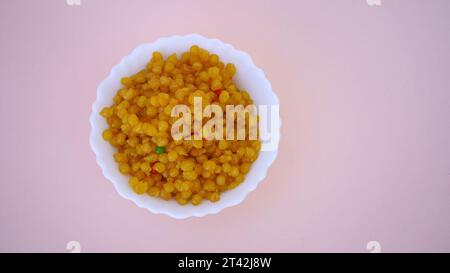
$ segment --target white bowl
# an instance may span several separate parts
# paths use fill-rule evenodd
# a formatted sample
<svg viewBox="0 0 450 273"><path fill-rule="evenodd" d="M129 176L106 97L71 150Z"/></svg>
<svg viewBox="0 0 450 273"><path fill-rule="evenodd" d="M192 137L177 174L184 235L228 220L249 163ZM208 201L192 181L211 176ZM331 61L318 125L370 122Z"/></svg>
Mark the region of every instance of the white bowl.
<svg viewBox="0 0 450 273"><path fill-rule="evenodd" d="M218 212L225 208L236 205L244 200L247 194L255 189L265 177L269 167L275 159L277 154L281 121L277 110L271 121L272 133L272 144L267 151L262 150L258 158L253 164L244 182L234 189L221 193L221 199L214 203L206 201L197 206L189 205L181 206L173 200L167 201L145 195L136 195L128 184L129 177L120 173L116 163L113 158L116 149L102 139L102 131L108 128L105 119L98 114L102 108L111 105L113 97L121 87L120 78L131 75L143 69L151 57L153 51L159 50L165 57L175 52L179 55L195 44L219 56L224 63L232 62L237 66L237 72L233 80L239 88L247 90L257 105L278 105L279 101L272 89L262 70L256 67L249 55L217 39L208 39L197 34L190 34L185 36L173 36L159 39L152 43L140 45L129 55L123 58L119 64L113 67L107 78L101 82L97 89L97 96L92 108L90 119L91 129L90 144L96 155L96 159L105 177L110 180L119 194L123 197L132 201L141 208L145 208L154 213L160 213L179 219L195 216L199 217Z"/></svg>

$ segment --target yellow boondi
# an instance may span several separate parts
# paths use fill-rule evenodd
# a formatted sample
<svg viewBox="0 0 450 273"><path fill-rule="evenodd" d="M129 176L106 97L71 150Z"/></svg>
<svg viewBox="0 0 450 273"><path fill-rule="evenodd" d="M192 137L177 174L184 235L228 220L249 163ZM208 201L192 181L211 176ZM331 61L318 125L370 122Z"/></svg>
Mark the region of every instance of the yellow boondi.
<svg viewBox="0 0 450 273"><path fill-rule="evenodd" d="M137 194L146 194L168 200L174 197L179 204L184 205L190 202L194 205L198 205L205 199L215 202L220 199L220 193L233 188L243 182L253 162L257 159L261 146L260 140L248 140L248 132L246 131L246 140L174 140L171 135L171 126L179 117L171 117L172 108L176 105L183 104L192 107L194 96L201 97L204 105L213 104L219 105L225 114L225 105L245 105L254 104L248 93L237 88L233 83L232 79L237 70L233 64L221 62L218 56L195 45L182 54L180 60L175 53L169 56L165 60L160 52L154 52L145 69L132 76L120 79L123 86L114 97L112 106L103 108L100 114L106 118L109 128L103 132L103 138L118 150L114 155L120 172L130 176L129 184Z"/></svg>

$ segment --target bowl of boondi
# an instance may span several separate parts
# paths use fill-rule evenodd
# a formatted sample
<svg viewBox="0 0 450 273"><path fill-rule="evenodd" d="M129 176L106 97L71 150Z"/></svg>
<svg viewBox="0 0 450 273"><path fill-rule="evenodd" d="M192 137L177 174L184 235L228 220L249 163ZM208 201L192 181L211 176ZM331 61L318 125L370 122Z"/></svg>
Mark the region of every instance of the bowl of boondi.
<svg viewBox="0 0 450 273"><path fill-rule="evenodd" d="M96 160L106 178L110 181L121 196L154 213L160 213L179 219L216 213L223 209L240 203L265 177L277 154L281 122L278 111L279 100L262 70L255 65L249 55L217 39L209 39L197 34L161 38L152 43L140 45L111 70L110 74L98 86L96 99L92 106L90 144L96 156ZM176 105L186 105L188 110L194 109L194 100L201 98L202 107L212 105L221 110L226 124L225 115L227 105L246 107L250 105L274 107L268 117L257 113L258 135L250 138L250 115L246 116L247 125L237 127L234 132L225 126L225 135L221 132L222 138L212 138L204 128L199 138L198 131L193 132L183 118L180 128L186 129L181 137L173 134L175 125L181 119L172 112ZM263 142L261 131L261 123L270 124L270 133ZM199 118L194 115L185 115L204 125L208 119L204 117ZM228 138L230 134L235 136L243 131L244 139Z"/></svg>

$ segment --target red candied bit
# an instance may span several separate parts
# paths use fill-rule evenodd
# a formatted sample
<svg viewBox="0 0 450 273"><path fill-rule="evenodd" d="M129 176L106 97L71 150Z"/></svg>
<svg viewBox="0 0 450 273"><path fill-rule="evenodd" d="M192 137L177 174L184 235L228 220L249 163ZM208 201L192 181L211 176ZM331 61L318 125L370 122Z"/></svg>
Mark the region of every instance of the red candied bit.
<svg viewBox="0 0 450 273"><path fill-rule="evenodd" d="M160 174L155 170L154 169L154 165L159 162L155 162L151 167L151 174Z"/></svg>
<svg viewBox="0 0 450 273"><path fill-rule="evenodd" d="M217 89L219 90L215 90L214 93L215 93L217 98L219 98L220 95L222 91L222 89Z"/></svg>

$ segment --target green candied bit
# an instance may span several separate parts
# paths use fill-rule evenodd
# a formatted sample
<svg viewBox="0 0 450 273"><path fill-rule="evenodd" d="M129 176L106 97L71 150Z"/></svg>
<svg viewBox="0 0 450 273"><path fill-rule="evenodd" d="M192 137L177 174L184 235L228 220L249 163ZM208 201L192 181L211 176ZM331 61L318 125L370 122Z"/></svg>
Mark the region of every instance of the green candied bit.
<svg viewBox="0 0 450 273"><path fill-rule="evenodd" d="M161 154L165 152L165 147L161 146L156 146L155 151L157 154Z"/></svg>

